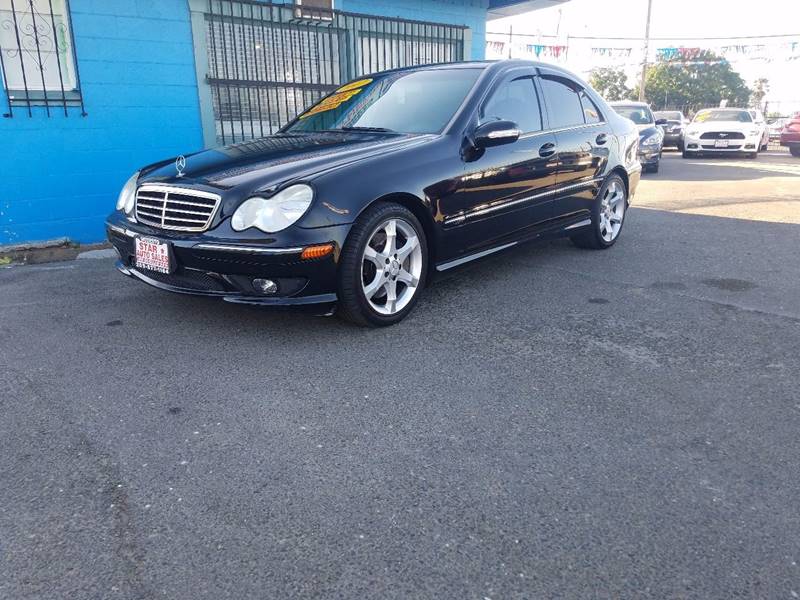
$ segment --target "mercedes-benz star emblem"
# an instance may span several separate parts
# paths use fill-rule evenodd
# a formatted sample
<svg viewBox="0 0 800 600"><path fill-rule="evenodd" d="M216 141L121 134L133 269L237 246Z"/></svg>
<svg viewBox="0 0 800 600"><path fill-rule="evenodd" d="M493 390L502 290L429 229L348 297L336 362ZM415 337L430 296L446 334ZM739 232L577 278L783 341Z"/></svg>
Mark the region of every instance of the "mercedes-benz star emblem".
<svg viewBox="0 0 800 600"><path fill-rule="evenodd" d="M175 164L177 172L177 176L181 178L184 174L184 172L186 165L186 160L185 156L181 155L177 157Z"/></svg>

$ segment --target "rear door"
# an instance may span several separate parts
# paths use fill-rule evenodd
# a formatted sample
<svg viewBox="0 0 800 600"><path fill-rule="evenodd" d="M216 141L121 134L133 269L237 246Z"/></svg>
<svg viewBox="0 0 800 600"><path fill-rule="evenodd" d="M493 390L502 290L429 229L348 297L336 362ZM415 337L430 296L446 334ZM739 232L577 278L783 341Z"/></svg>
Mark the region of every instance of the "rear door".
<svg viewBox="0 0 800 600"><path fill-rule="evenodd" d="M615 139L610 126L601 112L579 83L560 73L546 69L541 69L540 83L543 97L547 107L548 123L556 138L559 163L556 179L556 189L553 209L555 218L582 215L590 210L607 164Z"/></svg>
<svg viewBox="0 0 800 600"><path fill-rule="evenodd" d="M465 248L470 249L511 237L521 229L532 229L552 218L552 192L556 184L557 159L554 134L544 131L543 111L534 81L536 75L533 68L517 69L496 84L481 106L477 122L482 123L498 119L513 121L521 131L519 139L515 142L486 149L473 159L465 162L465 173L458 201L464 209L460 235Z"/></svg>

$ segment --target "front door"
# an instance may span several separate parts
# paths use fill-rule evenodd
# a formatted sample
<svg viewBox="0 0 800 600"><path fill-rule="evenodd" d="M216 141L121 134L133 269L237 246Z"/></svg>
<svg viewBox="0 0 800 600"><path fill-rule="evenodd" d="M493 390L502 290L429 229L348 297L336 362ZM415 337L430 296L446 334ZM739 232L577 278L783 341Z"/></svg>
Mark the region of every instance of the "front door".
<svg viewBox="0 0 800 600"><path fill-rule="evenodd" d="M523 230L532 230L552 217L552 191L556 184L557 155L555 135L544 131L541 106L534 83L534 74L531 68L517 71L500 82L482 104L477 124L499 119L515 122L521 132L520 138L515 142L485 149L465 158L465 170L461 186L452 199L449 222L445 221L445 230L453 245L464 248L467 254L481 247L499 244L504 239L524 234Z"/></svg>

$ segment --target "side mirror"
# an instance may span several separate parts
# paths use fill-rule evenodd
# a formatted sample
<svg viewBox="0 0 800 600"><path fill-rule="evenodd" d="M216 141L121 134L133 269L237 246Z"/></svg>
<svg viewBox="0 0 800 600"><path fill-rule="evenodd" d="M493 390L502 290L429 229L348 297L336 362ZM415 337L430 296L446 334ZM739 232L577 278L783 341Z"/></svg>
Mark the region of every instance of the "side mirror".
<svg viewBox="0 0 800 600"><path fill-rule="evenodd" d="M488 122L478 126L473 133L472 143L477 148L485 148L498 146L514 142L520 137L521 133L517 124L511 121L503 120L497 120Z"/></svg>
<svg viewBox="0 0 800 600"><path fill-rule="evenodd" d="M657 119L655 122L656 125L666 125L667 123L667 119L663 118L659 118L661 119Z"/></svg>

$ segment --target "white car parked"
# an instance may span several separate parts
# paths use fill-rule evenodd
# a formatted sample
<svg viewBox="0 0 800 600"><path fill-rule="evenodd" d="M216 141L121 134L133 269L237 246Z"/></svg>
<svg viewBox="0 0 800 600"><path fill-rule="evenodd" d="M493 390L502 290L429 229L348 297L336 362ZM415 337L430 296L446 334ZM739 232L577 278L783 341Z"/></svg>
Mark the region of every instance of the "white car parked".
<svg viewBox="0 0 800 600"><path fill-rule="evenodd" d="M756 158L758 152L763 145L764 126L756 124L748 109L724 108L712 108L699 111L686 129L684 140L683 158L688 158L703 153L745 153L748 158Z"/></svg>

